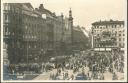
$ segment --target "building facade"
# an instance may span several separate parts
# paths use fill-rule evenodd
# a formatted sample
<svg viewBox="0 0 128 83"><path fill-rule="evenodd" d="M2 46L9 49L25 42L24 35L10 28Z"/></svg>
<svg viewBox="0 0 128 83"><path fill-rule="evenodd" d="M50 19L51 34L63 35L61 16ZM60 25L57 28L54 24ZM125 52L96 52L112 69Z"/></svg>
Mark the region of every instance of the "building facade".
<svg viewBox="0 0 128 83"><path fill-rule="evenodd" d="M74 42L74 50L81 50L82 51L90 48L90 45L89 38L86 34L85 36L83 29L85 27L75 26L73 28L74 36L73 34L74 38L73 40Z"/></svg>
<svg viewBox="0 0 128 83"><path fill-rule="evenodd" d="M69 22L65 22L65 20L63 14L59 16L54 15L56 14L48 10L43 7L43 4L40 4L39 8L34 9L30 3L4 3L4 8L3 12L4 17L3 22L3 42L4 46L3 44L4 55L3 53L4 58L4 62L10 61L9 62L10 64L21 63L27 63L29 64L38 63L46 59L49 56L58 55L53 52L59 52L64 45L66 39L71 37L71 29L69 29L65 31L66 27L70 28L69 24L70 24ZM65 37L65 41L64 39ZM69 43L71 43L70 41ZM68 26L65 26L66 25Z"/></svg>
<svg viewBox="0 0 128 83"><path fill-rule="evenodd" d="M58 54L60 55L59 51L60 52L65 48L62 48L66 45L64 44L68 41L64 41L66 40L64 39L68 37L68 39L70 35L71 37L71 33L70 31L72 30L68 29L67 31L67 27L70 28L69 25L69 19L67 18L65 19L63 14L62 14L59 16L58 16L54 13L53 13L50 11L44 8L43 4L40 4L39 8L36 8L36 11L40 12L42 15L43 17L44 15L47 23L47 32L49 37L47 38L49 38L47 44L49 46L47 50L55 52L56 53L52 53L51 55L53 54L58 55Z"/></svg>
<svg viewBox="0 0 128 83"><path fill-rule="evenodd" d="M22 39L22 35L21 28L22 24L21 26L22 20L22 16L21 12L22 12L19 7L19 5L9 4L5 3L4 5L3 16L4 14L3 18L4 16L3 21L3 39L4 37L3 42L3 56L4 60L6 60L5 62L9 62L7 61L9 58L11 63L12 61L12 64L14 59L15 61L13 62L16 62L19 60L15 58L19 57L20 52L18 51L22 50L20 48L20 42ZM13 59L12 56L15 56ZM18 33L19 32L21 33ZM19 56L16 56L17 55Z"/></svg>
<svg viewBox="0 0 128 83"><path fill-rule="evenodd" d="M92 42L93 48L100 47L115 47L124 48L125 44L124 45L125 35L124 31L125 31L124 25L124 21L115 21L112 20L108 21L101 21L92 23L92 38L93 44Z"/></svg>
<svg viewBox="0 0 128 83"><path fill-rule="evenodd" d="M42 51L45 46L46 41L43 41L47 39L44 37L43 36L47 33L43 33L46 31L44 31L46 27L46 20L42 18L41 19L41 14L38 12L34 11L34 9L31 5L30 3L5 3L4 6L4 17L3 21L4 23L3 27L4 31L4 56L9 58L9 60L11 64L23 62L28 62L29 60L29 63L34 62L36 62L38 58L39 60L39 55L40 51ZM15 62L14 60L15 57Z"/></svg>

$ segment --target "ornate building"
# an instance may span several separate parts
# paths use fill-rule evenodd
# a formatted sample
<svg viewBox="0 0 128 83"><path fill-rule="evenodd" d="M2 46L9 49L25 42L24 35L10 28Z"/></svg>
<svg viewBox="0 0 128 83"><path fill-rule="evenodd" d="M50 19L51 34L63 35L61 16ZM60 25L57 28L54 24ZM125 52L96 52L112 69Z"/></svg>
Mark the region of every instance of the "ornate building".
<svg viewBox="0 0 128 83"><path fill-rule="evenodd" d="M124 48L125 33L124 32L125 30L124 25L124 21L115 21L112 20L108 21L101 21L92 23L92 29L93 35L92 33L93 39L93 45L94 49L96 47L115 47Z"/></svg>
<svg viewBox="0 0 128 83"><path fill-rule="evenodd" d="M4 62L7 62L8 60L8 58L11 63L15 63L19 61L18 57L22 57L20 55L22 49L20 47L21 43L20 42L22 39L22 31L21 33L22 29L21 31L22 27L21 28L22 24L22 11L19 7L21 6L17 4L9 4L5 3L4 5L3 16L4 14L3 18L4 16L3 21L3 39L4 37L3 42L3 54ZM16 57L13 57L14 56Z"/></svg>
<svg viewBox="0 0 128 83"><path fill-rule="evenodd" d="M4 8L3 12L4 17L3 22L3 28L4 32L3 37L4 55L3 53L4 58L4 62L7 62L9 59L10 64L27 63L29 64L41 62L44 60L46 60L46 58L50 56L57 55L57 54L53 52L60 52L61 48L64 46L64 42L68 42L63 40L65 39L63 38L70 38L71 36L71 29L69 29L65 31L66 27L70 28L70 24L69 22L65 23L65 20L63 14L59 16L56 16L55 13L53 13L43 7L43 4L40 5L39 8L34 9L30 3L4 3ZM68 26L65 26L66 25ZM66 34L66 37L65 36Z"/></svg>
<svg viewBox="0 0 128 83"><path fill-rule="evenodd" d="M29 63L36 62L37 62L37 59L39 59L39 55L40 51L42 51L45 45L44 37L43 37L45 33L43 33L46 27L46 20L42 18L41 19L41 14L38 12L34 11L34 9L31 5L30 3L5 3L4 6L4 23L3 27L4 31L4 56L6 56L7 55L11 64L27 62L29 61Z"/></svg>

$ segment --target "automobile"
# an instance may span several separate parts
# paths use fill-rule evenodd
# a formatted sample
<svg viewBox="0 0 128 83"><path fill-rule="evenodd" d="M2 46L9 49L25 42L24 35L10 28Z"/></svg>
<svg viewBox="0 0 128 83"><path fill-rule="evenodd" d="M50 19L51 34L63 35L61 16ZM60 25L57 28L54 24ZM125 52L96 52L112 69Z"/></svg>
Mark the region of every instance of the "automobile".
<svg viewBox="0 0 128 83"><path fill-rule="evenodd" d="M78 74L75 79L76 80L87 80L87 76L85 75L83 76L82 74Z"/></svg>

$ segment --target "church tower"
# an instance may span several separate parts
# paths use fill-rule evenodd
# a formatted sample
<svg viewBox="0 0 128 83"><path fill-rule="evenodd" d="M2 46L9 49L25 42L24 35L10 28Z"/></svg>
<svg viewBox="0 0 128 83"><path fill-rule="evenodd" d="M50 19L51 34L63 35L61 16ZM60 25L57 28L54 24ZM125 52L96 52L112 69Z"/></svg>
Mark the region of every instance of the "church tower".
<svg viewBox="0 0 128 83"><path fill-rule="evenodd" d="M70 7L69 16L69 27L71 30L71 38L72 50L73 50L74 39L73 34L73 22L72 11Z"/></svg>

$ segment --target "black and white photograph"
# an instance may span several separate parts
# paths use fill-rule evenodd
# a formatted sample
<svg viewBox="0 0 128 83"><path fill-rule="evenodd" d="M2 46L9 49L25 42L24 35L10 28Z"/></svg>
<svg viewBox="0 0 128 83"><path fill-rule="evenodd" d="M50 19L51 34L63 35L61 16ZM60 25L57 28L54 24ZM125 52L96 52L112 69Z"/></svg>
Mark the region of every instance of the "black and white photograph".
<svg viewBox="0 0 128 83"><path fill-rule="evenodd" d="M127 0L2 0L1 5L1 81L4 82L127 82L127 15Z"/></svg>

